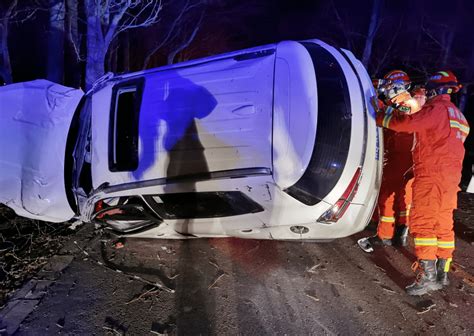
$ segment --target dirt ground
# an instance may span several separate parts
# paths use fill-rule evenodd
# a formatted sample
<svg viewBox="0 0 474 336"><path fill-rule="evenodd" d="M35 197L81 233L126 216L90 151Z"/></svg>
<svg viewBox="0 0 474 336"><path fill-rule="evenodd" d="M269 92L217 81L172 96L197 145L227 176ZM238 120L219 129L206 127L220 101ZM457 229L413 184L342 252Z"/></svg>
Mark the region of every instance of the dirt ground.
<svg viewBox="0 0 474 336"><path fill-rule="evenodd" d="M373 335L389 334L428 335L473 335L474 327L474 194L460 193L459 208L456 212L457 251L449 288L421 297L408 297L403 289L412 279L411 263L415 260L411 249L386 247L374 254L363 253L355 242L369 231L328 243L312 243L225 239L200 239L184 241L131 239L118 241L105 232L96 232L89 224L60 242L62 247L33 279L12 295L0 314L1 321L0 334L31 335L149 335L158 334L181 335L334 335L356 334Z"/></svg>
<svg viewBox="0 0 474 336"><path fill-rule="evenodd" d="M68 229L71 224L67 223L55 224L32 220L16 216L12 210L4 206L0 205L0 308L4 305L8 299L8 295L13 291L21 287L26 281L34 276L48 261L51 256L55 255L74 232Z"/></svg>

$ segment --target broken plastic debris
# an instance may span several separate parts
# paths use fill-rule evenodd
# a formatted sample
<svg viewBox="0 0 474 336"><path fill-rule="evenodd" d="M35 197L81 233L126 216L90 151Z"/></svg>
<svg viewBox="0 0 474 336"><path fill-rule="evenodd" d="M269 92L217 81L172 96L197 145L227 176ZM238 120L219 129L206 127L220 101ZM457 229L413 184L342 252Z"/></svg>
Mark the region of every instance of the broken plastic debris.
<svg viewBox="0 0 474 336"><path fill-rule="evenodd" d="M75 230L75 229L83 224L84 224L84 222L80 220L76 220L76 221L72 223L69 227L70 230Z"/></svg>

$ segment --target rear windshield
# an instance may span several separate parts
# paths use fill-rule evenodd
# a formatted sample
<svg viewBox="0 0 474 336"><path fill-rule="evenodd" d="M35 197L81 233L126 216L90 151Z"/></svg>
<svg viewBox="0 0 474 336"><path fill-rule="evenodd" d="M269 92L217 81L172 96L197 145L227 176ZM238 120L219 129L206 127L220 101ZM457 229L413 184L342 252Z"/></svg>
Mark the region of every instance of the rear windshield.
<svg viewBox="0 0 474 336"><path fill-rule="evenodd" d="M317 84L318 108L318 116L316 136L312 156L306 171L297 183L285 190L290 195L307 205L315 205L320 201L334 188L340 177L346 163L349 149L351 133L351 108L347 83L344 73L337 60L325 48L313 43L303 43L312 58Z"/></svg>

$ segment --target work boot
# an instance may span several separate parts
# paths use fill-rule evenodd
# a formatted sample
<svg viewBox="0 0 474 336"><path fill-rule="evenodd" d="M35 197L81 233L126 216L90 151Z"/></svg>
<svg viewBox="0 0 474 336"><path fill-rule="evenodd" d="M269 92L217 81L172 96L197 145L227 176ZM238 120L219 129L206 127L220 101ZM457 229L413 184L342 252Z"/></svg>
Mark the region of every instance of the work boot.
<svg viewBox="0 0 474 336"><path fill-rule="evenodd" d="M450 266L451 260L452 259L438 259L437 262L437 282L443 286L448 286L449 284L448 274Z"/></svg>
<svg viewBox="0 0 474 336"><path fill-rule="evenodd" d="M399 225L395 227L394 237L392 238L393 245L398 246L403 246L403 247L407 246L408 242L408 227L405 225Z"/></svg>
<svg viewBox="0 0 474 336"><path fill-rule="evenodd" d="M385 246L391 246L392 244L392 240L390 239L382 239L376 235L375 236L367 237L359 239L358 242L357 242L361 249L369 253L374 251L374 248Z"/></svg>
<svg viewBox="0 0 474 336"><path fill-rule="evenodd" d="M431 291L435 291L441 289L442 285L437 282L436 265L436 260L419 260L413 264L412 269L417 273L416 278L414 283L406 287L406 292L410 295L423 295Z"/></svg>

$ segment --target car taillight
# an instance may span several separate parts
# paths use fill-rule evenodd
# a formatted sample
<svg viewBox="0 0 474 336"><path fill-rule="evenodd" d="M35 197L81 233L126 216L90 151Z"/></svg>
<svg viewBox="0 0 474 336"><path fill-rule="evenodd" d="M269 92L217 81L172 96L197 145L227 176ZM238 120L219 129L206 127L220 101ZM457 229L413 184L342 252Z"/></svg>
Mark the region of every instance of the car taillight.
<svg viewBox="0 0 474 336"><path fill-rule="evenodd" d="M318 220L318 222L329 223L333 223L339 220L343 216L355 195L357 191L360 182L361 174L361 167L358 167L350 183L343 194L335 204L329 209L322 214Z"/></svg>

